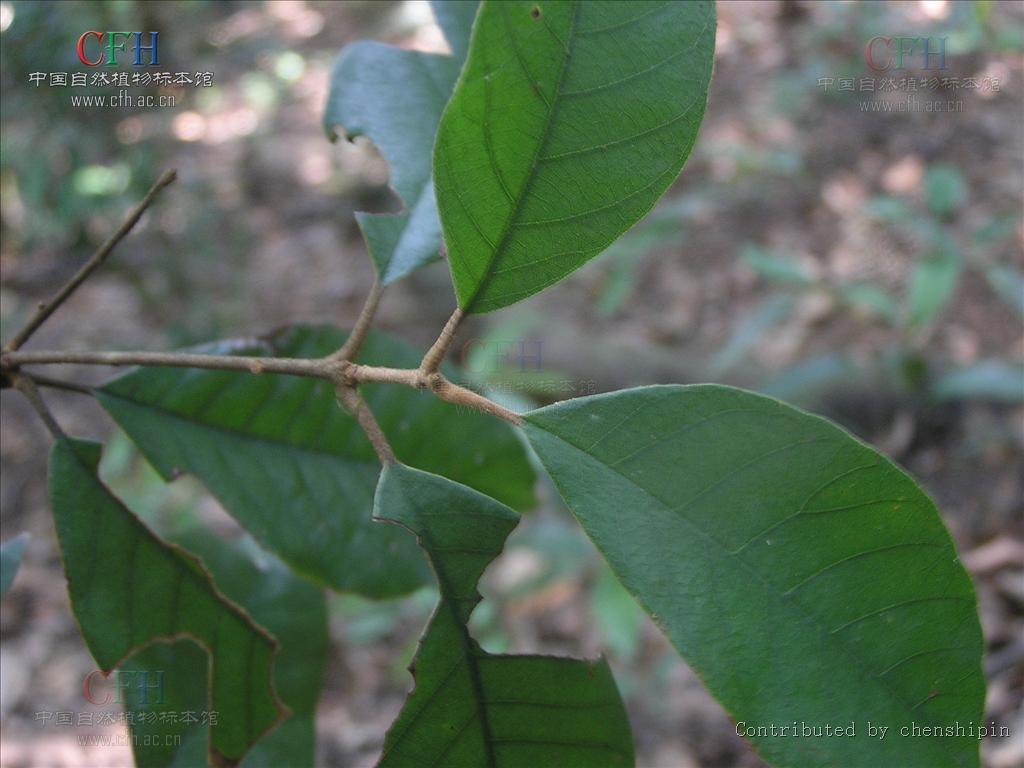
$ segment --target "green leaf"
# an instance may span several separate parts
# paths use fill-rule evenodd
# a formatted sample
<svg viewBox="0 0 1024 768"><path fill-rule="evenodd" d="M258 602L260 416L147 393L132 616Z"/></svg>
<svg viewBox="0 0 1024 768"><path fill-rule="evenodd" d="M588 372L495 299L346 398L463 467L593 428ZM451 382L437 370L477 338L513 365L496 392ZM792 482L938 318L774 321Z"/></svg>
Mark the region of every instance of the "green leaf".
<svg viewBox="0 0 1024 768"><path fill-rule="evenodd" d="M274 664L274 685L292 714L251 748L242 763L242 768L273 767L284 765L311 766L315 763L315 711L321 688L327 653L327 615L322 591L298 577L276 558L257 549L249 537L235 543L219 539L203 527L195 525L170 535L169 539L200 557L225 595L239 604L277 639L280 648ZM127 688L126 711L132 713L133 746L137 764L153 768L206 765L201 724L188 724L174 716L184 711L202 711L205 707L205 664L201 652L190 644L153 646L132 657L121 669L133 671L139 684ZM153 695L159 680L160 701Z"/></svg>
<svg viewBox="0 0 1024 768"><path fill-rule="evenodd" d="M371 521L372 496L379 469L374 451L353 418L336 405L333 389L326 381L270 375L175 369L143 369L128 374L99 389L97 398L166 480L184 471L196 475L254 537L300 573L321 584L378 598L404 594L429 581L429 572L412 539L396 527L375 525ZM534 474L522 445L509 427L488 416L443 403L430 394L392 385L368 385L362 390L401 460L461 481L520 509L532 505ZM264 341L224 342L204 348L212 353L321 357L338 348L345 336L332 328L299 326ZM370 333L360 359L368 364L415 368L420 358L414 350L384 335Z"/></svg>
<svg viewBox="0 0 1024 768"><path fill-rule="evenodd" d="M913 327L926 325L936 320L948 304L954 294L961 270L961 259L955 251L947 247L941 247L918 263L913 272L907 294L908 308L908 324Z"/></svg>
<svg viewBox="0 0 1024 768"><path fill-rule="evenodd" d="M24 532L0 546L0 596L6 595L13 582L21 560L22 555L30 537L28 533Z"/></svg>
<svg viewBox="0 0 1024 768"><path fill-rule="evenodd" d="M199 562L181 550L162 541L135 517L99 480L96 473L101 451L100 444L63 438L56 441L50 456L49 489L72 606L84 639L97 664L106 674L128 657L152 643L188 638L199 644L209 656L209 663L198 666L208 678L210 693L206 710L218 714L216 723L210 723L209 753L213 764L234 763L285 714L271 683L271 669L276 648L274 640L217 590Z"/></svg>
<svg viewBox="0 0 1024 768"><path fill-rule="evenodd" d="M386 737L380 768L403 768L414 765L520 768L543 766L608 768L633 764L633 748L626 714L607 663L553 657L496 655L485 653L467 631L467 620L481 598L475 587L486 566L499 554L518 517L507 507L469 488L434 475L396 464L382 472L375 502L375 517L400 523L416 534L435 571L441 599L421 640L413 668L416 686Z"/></svg>
<svg viewBox="0 0 1024 768"><path fill-rule="evenodd" d="M466 312L486 312L514 303L558 281L596 255L645 215L677 176L692 147L705 110L714 50L715 10L712 2L538 2L483 2L476 21L466 66L438 129L434 168L438 203L459 305Z"/></svg>
<svg viewBox="0 0 1024 768"><path fill-rule="evenodd" d="M710 362L710 368L716 376L721 375L734 367L750 355L760 340L792 313L796 302L795 297L787 294L773 294L765 297L748 313L739 319L728 340L714 356Z"/></svg>
<svg viewBox="0 0 1024 768"><path fill-rule="evenodd" d="M981 361L972 365L951 371L943 375L933 384L932 391L935 397L941 400L960 399L986 400L999 402L1014 403L1024 402L1024 366L1000 360L991 359Z"/></svg>
<svg viewBox="0 0 1024 768"><path fill-rule="evenodd" d="M813 280L801 264L793 259L783 257L772 251L749 244L741 250L741 259L761 276L770 281L804 286L812 284Z"/></svg>
<svg viewBox="0 0 1024 768"><path fill-rule="evenodd" d="M431 175L431 156L438 124L459 73L476 4L469 2L441 11L437 16L457 56L443 56L399 49L372 42L358 42L345 48L334 65L324 119L325 130L333 139L335 126L344 126L347 140L364 134L376 144L391 167L391 184L405 207L399 214L355 214L382 284L387 285L440 257L441 233Z"/></svg>
<svg viewBox="0 0 1024 768"><path fill-rule="evenodd" d="M1007 305L1011 307L1024 318L1024 273L1008 265L993 265L984 272L990 287Z"/></svg>
<svg viewBox="0 0 1024 768"><path fill-rule="evenodd" d="M892 322L898 321L899 312L896 302L890 294L881 286L870 283L854 283L840 287L839 292L841 298L849 305L865 308L872 313Z"/></svg>
<svg viewBox="0 0 1024 768"><path fill-rule="evenodd" d="M931 212L937 216L943 217L948 216L957 210L965 201L967 197L967 185L960 171L953 166L945 164L938 164L930 167L926 173L924 181L926 202Z"/></svg>
<svg viewBox="0 0 1024 768"><path fill-rule="evenodd" d="M805 359L785 368L764 382L758 389L764 394L791 401L804 402L815 400L834 390L841 383L845 384L863 377L863 372L853 360L846 356L838 354L826 354Z"/></svg>
<svg viewBox="0 0 1024 768"><path fill-rule="evenodd" d="M881 221L892 223L897 223L905 220L912 215L912 211L905 200L897 197L883 195L870 198L864 205L865 212L870 216Z"/></svg>
<svg viewBox="0 0 1024 768"><path fill-rule="evenodd" d="M983 646L974 591L933 503L901 469L833 424L766 397L728 387L703 385L647 387L563 402L527 414L525 432L570 508L628 590L637 598L743 729L799 725L856 727L854 737L794 738L792 733L753 736L754 745L769 762L782 766L892 766L928 768L978 766L978 737L905 737L900 728L980 724L985 686L980 664ZM885 740L868 734L868 722L889 728Z"/></svg>

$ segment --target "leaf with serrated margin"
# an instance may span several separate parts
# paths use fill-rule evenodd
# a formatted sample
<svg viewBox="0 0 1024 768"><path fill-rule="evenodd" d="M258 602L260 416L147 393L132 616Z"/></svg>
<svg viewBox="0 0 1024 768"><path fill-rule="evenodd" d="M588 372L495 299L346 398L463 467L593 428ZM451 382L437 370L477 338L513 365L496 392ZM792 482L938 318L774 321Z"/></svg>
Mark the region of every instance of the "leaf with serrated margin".
<svg viewBox="0 0 1024 768"><path fill-rule="evenodd" d="M908 736L913 724L965 729L982 721L985 684L981 669L982 639L973 587L933 503L904 471L830 422L763 396L720 385L646 387L563 402L526 414L524 431L568 505L625 586L647 610L744 730L794 725L855 727L854 737L801 738L790 732L753 736L753 744L769 762L781 766L900 766L904 768L977 767L978 736ZM885 739L867 733L867 722L889 729Z"/></svg>
<svg viewBox="0 0 1024 768"><path fill-rule="evenodd" d="M29 534L24 532L3 544L0 548L0 596L5 595L12 584L20 563L22 555L29 539Z"/></svg>
<svg viewBox="0 0 1024 768"><path fill-rule="evenodd" d="M392 283L439 257L442 239L431 175L431 157L437 126L461 68L476 2L466 2L439 12L439 7L451 4L435 4L435 11L455 55L446 56L399 49L374 42L361 41L346 47L333 67L329 96L323 119L326 132L334 139L336 126L343 126L347 140L365 135L375 143L391 167L391 185L402 200L404 210L396 214L355 213L383 286Z"/></svg>
<svg viewBox="0 0 1024 768"><path fill-rule="evenodd" d="M713 2L550 2L483 2L475 23L466 65L438 128L434 160L436 195L459 305L466 312L487 312L516 302L554 283L597 255L646 214L679 173L693 145L706 105L714 52L715 10Z"/></svg>
<svg viewBox="0 0 1024 768"><path fill-rule="evenodd" d="M96 475L102 447L92 442L59 438L50 453L49 490L72 607L86 644L100 668L107 674L128 657L152 643L189 638L208 653L208 711L217 713L216 723L210 723L209 756L214 765L234 765L285 713L271 682L275 642L242 611L219 592L199 562L185 552L161 540L108 491Z"/></svg>
<svg viewBox="0 0 1024 768"><path fill-rule="evenodd" d="M493 499L444 478L400 465L391 465L382 472L374 505L376 518L396 522L415 533L435 572L441 599L421 640L412 669L416 685L387 735L379 768L431 765L440 768L532 768L544 766L608 768L633 765L633 746L627 717L607 663L543 656L492 655L482 651L465 626L480 597L475 586L488 564L497 557L518 519L513 511Z"/></svg>
<svg viewBox="0 0 1024 768"><path fill-rule="evenodd" d="M235 601L276 638L279 648L274 667L274 685L291 714L284 721L253 745L241 764L241 768L277 768L281 766L312 766L315 762L315 712L322 685L328 645L326 607L322 590L295 575L276 558L258 549L249 536L237 541L222 540L202 526L195 524L167 534L167 539L199 556L225 595ZM124 686L126 712L132 713L133 748L137 765L155 768L205 765L205 726L164 715L205 709L205 666L203 654L191 644L155 645L130 658L119 670L134 672L133 685Z"/></svg>
<svg viewBox="0 0 1024 768"><path fill-rule="evenodd" d="M317 379L218 371L151 368L129 373L98 389L97 398L166 480L184 472L194 473L253 536L301 574L321 584L374 597L402 595L430 581L430 573L412 538L393 526L374 525L371 519L372 498L379 470L376 455L355 420L337 405L331 384ZM482 413L470 412L409 388L379 383L361 388L400 460L468 484L519 509L532 506L535 475L522 444L509 426ZM297 326L264 341L222 342L202 348L209 353L310 357L323 357L339 347L346 337L341 331L324 327ZM420 356L411 348L381 333L369 333L359 360L367 364L409 368L418 365Z"/></svg>

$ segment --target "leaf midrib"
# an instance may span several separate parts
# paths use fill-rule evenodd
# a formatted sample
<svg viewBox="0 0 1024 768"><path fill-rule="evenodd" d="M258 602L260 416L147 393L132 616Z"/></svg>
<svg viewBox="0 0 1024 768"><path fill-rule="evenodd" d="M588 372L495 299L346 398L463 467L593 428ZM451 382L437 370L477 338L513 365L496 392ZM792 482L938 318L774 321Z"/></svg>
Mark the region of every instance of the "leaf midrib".
<svg viewBox="0 0 1024 768"><path fill-rule="evenodd" d="M525 181L521 186L485 269L484 274L467 300L464 308L465 312L472 312L479 297L489 284L494 275L494 268L505 250L514 230L514 222L520 214L529 192L536 178L541 156L546 148L552 133L551 127L558 114L561 101L561 88L573 55L579 11L579 0L574 0L567 41L564 45L565 54L554 88L554 96L545 121L541 140L537 142ZM506 7L501 3L497 3L496 11L500 13L511 38L513 34L508 20ZM531 77L520 58L515 58L527 80L532 83ZM548 28L548 33L557 41L557 37ZM456 83L456 92L460 84Z"/></svg>
<svg viewBox="0 0 1024 768"><path fill-rule="evenodd" d="M325 457L375 468L380 468L376 461L362 459L357 457L324 449L244 432L222 425L197 420L171 410L160 404L143 402L105 389L99 391L100 397L106 397L139 409L154 411L162 416L195 428L207 429L227 436L234 439L249 442L259 443L277 448L285 448L318 456Z"/></svg>
<svg viewBox="0 0 1024 768"><path fill-rule="evenodd" d="M439 592L441 597L438 608L444 606L455 625L463 647L463 657L466 661L467 669L473 687L476 718L480 721L486 759L486 768L498 768L493 749L493 736L487 711L482 682L476 656L477 647L458 611L458 599L447 575L447 571L438 559L436 563L433 553L437 549L428 526L419 521L428 518L416 500L407 495L406 500L415 511L418 521L416 534L421 540L432 564L438 581ZM474 590L472 594L474 605L482 599L474 583ZM451 748L461 736L461 732L446 748Z"/></svg>
<svg viewBox="0 0 1024 768"><path fill-rule="evenodd" d="M808 611L796 600L780 600L776 591L777 587L743 559L731 556L728 549L695 523L682 515L674 514L672 507L614 467L606 464L567 439L531 421L533 427L555 438L593 463L613 472L651 501L695 532L723 554L727 563L734 563L761 583L774 598L774 602L798 616L820 633L827 643L835 645L845 655L858 664L857 668L863 676L870 667L863 658L839 638L829 633L829 628L821 623L820 619ZM914 709L890 685L885 679L869 673L865 676L870 684L883 690L901 709L913 717ZM573 508L573 516L579 516ZM637 601L643 601L637 596ZM645 611L651 613L645 606Z"/></svg>

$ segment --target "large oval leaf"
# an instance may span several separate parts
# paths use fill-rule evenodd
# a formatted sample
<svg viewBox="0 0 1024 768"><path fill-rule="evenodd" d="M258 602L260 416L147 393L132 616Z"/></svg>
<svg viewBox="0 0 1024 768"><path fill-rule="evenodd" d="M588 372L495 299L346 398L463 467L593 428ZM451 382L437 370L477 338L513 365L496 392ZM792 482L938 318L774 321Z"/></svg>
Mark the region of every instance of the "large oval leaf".
<svg viewBox="0 0 1024 768"><path fill-rule="evenodd" d="M654 386L569 401L537 410L526 416L525 432L572 510L625 585L636 596L768 760L785 766L892 766L930 768L978 765L978 736L961 734L981 720L985 686L980 665L982 642L973 588L932 502L910 478L888 460L831 423L762 396L723 386ZM808 738L778 728L854 725L855 736ZM965 729L953 737L909 735L914 724Z"/></svg>
<svg viewBox="0 0 1024 768"><path fill-rule="evenodd" d="M633 746L626 713L607 662L531 655L494 655L484 652L471 636L466 624L480 597L475 586L487 565L498 556L518 518L510 509L488 497L445 478L395 464L382 472L375 500L375 517L399 523L414 532L433 565L441 599L421 640L412 669L417 684L386 738L379 768L404 768L429 764L438 768L533 768L546 765L568 768L610 768L633 765Z"/></svg>
<svg viewBox="0 0 1024 768"><path fill-rule="evenodd" d="M97 391L100 402L166 479L186 471L196 475L255 538L303 575L328 586L376 597L400 595L430 581L429 570L411 538L393 526L375 525L371 519L372 500L379 466L373 449L354 420L337 405L333 388L322 380L217 371L150 368L128 373ZM439 401L430 394L392 385L367 385L364 394L401 460L459 480L520 509L532 504L534 475L520 441L508 426L482 414ZM265 341L224 342L203 348L209 352L310 357L328 355L345 340L343 332L323 327L296 327ZM370 364L415 368L420 356L411 348L382 334L369 334L360 361Z"/></svg>
<svg viewBox="0 0 1024 768"><path fill-rule="evenodd" d="M486 312L519 301L564 277L601 251L645 215L677 176L693 144L705 109L714 50L715 10L712 2L484 2L478 12L465 69L441 120L435 150L434 171L437 199L459 305L468 312Z"/></svg>

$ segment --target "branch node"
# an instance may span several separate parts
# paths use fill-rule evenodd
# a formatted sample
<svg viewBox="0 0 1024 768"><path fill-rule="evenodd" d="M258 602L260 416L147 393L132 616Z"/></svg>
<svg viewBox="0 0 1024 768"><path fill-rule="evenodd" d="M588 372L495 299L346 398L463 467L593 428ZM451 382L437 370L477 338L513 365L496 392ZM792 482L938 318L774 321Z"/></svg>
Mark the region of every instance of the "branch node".
<svg viewBox="0 0 1024 768"><path fill-rule="evenodd" d="M360 366L348 360L340 360L336 368L333 367L329 374L332 381L339 385L351 388L354 388L358 382L358 374Z"/></svg>
<svg viewBox="0 0 1024 768"><path fill-rule="evenodd" d="M66 436L42 398L34 381L28 376L24 374L11 374L10 379L13 387L23 394L42 421L54 439L58 440Z"/></svg>
<svg viewBox="0 0 1024 768"><path fill-rule="evenodd" d="M419 367L420 373L425 377L437 372L453 340L459 325L464 316L462 310L457 307L447 322L438 338L424 356Z"/></svg>

